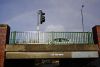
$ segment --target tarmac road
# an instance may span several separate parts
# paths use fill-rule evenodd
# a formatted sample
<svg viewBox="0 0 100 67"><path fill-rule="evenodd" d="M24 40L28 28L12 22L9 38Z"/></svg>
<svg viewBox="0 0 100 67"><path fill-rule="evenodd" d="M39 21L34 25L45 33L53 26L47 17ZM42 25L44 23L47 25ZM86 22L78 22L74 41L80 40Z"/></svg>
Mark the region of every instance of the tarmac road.
<svg viewBox="0 0 100 67"><path fill-rule="evenodd" d="M58 67L58 65L54 64L43 64L38 66L36 67Z"/></svg>

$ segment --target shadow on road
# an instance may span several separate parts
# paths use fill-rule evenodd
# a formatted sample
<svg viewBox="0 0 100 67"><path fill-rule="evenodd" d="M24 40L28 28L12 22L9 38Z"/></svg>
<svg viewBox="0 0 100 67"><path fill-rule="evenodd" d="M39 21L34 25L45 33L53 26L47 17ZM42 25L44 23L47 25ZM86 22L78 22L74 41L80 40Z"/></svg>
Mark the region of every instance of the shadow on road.
<svg viewBox="0 0 100 67"><path fill-rule="evenodd" d="M54 63L47 63L48 58L47 60L44 60L42 62L39 62L40 64L39 65L36 65L37 62L35 62L36 61L36 59L35 60L34 59L7 59L5 60L5 67L88 67L87 65L90 65L89 67L93 67L93 66L91 66L92 64L94 64L94 60L97 65L97 63L98 62L97 59L94 58L88 59L88 58L83 58L83 59L76 58L76 59L71 59L71 58L70 59L59 59L59 64L57 63L56 65L55 62ZM51 61L51 59L49 59ZM46 61L45 63L44 61ZM58 61L58 60L57 61ZM42 63L42 64L41 63ZM95 67L96 67L96 66Z"/></svg>

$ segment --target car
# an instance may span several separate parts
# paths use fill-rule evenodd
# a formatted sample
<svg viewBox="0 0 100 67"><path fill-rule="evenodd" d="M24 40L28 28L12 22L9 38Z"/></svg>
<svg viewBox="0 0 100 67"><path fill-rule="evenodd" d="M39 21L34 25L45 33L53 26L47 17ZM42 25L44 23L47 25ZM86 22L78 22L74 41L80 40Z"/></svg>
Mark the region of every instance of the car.
<svg viewBox="0 0 100 67"><path fill-rule="evenodd" d="M70 39L64 38L57 38L53 39L50 43L51 44L68 44L72 43Z"/></svg>

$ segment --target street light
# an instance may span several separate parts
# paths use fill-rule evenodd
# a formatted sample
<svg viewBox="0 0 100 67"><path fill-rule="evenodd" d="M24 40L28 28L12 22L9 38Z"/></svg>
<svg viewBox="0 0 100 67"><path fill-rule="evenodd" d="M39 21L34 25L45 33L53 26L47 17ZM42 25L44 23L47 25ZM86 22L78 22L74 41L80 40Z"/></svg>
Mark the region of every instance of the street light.
<svg viewBox="0 0 100 67"><path fill-rule="evenodd" d="M83 38L83 43L85 42L84 38L85 39L84 35L85 37L84 32L84 22L83 11L84 6L83 1L84 0L81 0L82 3L81 8L81 12L82 22L82 26Z"/></svg>
<svg viewBox="0 0 100 67"><path fill-rule="evenodd" d="M84 5L81 6L81 10L82 22L82 30L84 33L84 20L83 17L84 19L83 15L83 11Z"/></svg>

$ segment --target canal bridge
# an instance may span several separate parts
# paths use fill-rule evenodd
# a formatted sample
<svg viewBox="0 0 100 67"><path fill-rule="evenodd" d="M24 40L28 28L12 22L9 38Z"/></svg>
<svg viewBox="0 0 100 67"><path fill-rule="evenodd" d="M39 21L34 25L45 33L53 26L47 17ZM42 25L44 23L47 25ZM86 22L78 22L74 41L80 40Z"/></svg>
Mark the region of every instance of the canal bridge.
<svg viewBox="0 0 100 67"><path fill-rule="evenodd" d="M0 24L0 51L1 49L0 54L0 67L3 67L4 65L4 61L5 63L6 59L56 59L73 58L88 58L86 59L90 58L95 59L99 58L100 39L100 26L98 25L97 25L92 28L92 32L48 32L32 31L24 31L26 32L14 31L10 32L10 27L8 25L4 24Z"/></svg>

